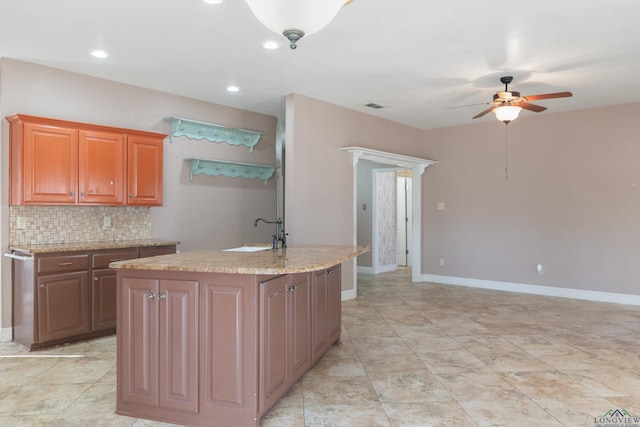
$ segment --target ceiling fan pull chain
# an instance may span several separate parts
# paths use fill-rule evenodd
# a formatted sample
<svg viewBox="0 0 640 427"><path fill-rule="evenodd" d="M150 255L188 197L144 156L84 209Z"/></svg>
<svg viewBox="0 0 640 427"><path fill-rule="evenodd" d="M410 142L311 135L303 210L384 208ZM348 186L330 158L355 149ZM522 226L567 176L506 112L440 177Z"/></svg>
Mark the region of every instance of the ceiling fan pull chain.
<svg viewBox="0 0 640 427"><path fill-rule="evenodd" d="M508 171L508 123L505 123L505 181L508 181L508 176L509 178Z"/></svg>

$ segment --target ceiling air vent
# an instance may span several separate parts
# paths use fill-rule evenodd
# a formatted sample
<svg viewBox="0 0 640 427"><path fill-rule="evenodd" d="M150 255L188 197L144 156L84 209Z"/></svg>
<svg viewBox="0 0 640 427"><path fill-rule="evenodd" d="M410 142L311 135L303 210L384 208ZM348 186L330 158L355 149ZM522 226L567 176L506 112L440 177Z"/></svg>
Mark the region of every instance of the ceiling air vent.
<svg viewBox="0 0 640 427"><path fill-rule="evenodd" d="M381 105L376 103L370 102L372 103L365 104L365 106L371 108L376 109L380 109L385 108Z"/></svg>

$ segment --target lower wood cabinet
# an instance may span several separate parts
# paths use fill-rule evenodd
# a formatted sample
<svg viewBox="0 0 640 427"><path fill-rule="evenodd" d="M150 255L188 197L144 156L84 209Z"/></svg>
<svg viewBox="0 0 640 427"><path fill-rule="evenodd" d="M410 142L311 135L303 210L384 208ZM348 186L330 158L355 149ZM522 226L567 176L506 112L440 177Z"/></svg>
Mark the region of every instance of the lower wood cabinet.
<svg viewBox="0 0 640 427"><path fill-rule="evenodd" d="M96 252L91 254L92 263L91 286L91 327L93 331L112 330L116 327L116 272L108 267L111 262L137 258L138 256L138 248L128 248L130 249L104 251ZM166 247L160 247L165 249L165 254L168 251Z"/></svg>
<svg viewBox="0 0 640 427"><path fill-rule="evenodd" d="M340 295L334 292L340 289L340 265L318 272L275 276L118 269L117 399L116 412L123 415L193 426L228 427L259 427L261 418L277 401L322 355L332 343L339 341L340 327L334 335L335 325L340 325ZM313 348L321 341L323 350Z"/></svg>
<svg viewBox="0 0 640 427"><path fill-rule="evenodd" d="M260 412L266 412L308 369L312 364L311 341L312 314L311 309L311 273L283 276L260 283L260 293L259 297L260 307L259 347L260 365Z"/></svg>
<svg viewBox="0 0 640 427"><path fill-rule="evenodd" d="M56 274L40 275L37 279L37 319L38 323L37 338L41 342L52 341L89 333L91 329L89 313L90 309L90 290L88 284L88 270Z"/></svg>
<svg viewBox="0 0 640 427"><path fill-rule="evenodd" d="M128 278L123 280L120 300L122 321L122 351L129 356L122 359L120 367L122 376L128 378L122 389L122 402L195 413L198 409L198 315L199 285L197 281Z"/></svg>
<svg viewBox="0 0 640 427"><path fill-rule="evenodd" d="M73 341L116 333L116 271L108 268L110 262L139 257L139 248L65 252L34 254L32 260L27 257L23 260L14 259L12 263L13 307L13 340L30 350ZM175 253L176 245L154 247L155 254Z"/></svg>

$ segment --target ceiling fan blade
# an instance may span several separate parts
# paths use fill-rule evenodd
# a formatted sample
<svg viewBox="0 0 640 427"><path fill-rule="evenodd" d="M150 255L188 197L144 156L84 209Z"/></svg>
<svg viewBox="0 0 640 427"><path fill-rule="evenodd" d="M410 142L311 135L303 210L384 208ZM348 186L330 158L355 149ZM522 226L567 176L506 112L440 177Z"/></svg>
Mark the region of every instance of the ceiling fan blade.
<svg viewBox="0 0 640 427"><path fill-rule="evenodd" d="M520 102L515 104L513 104L525 109L536 112L541 112L547 109L546 107L541 106L533 104L526 102Z"/></svg>
<svg viewBox="0 0 640 427"><path fill-rule="evenodd" d="M493 104L492 106L478 114L471 119L474 119L482 117L487 114L493 110L494 110L495 106Z"/></svg>
<svg viewBox="0 0 640 427"><path fill-rule="evenodd" d="M528 101L530 101L544 99L558 98L567 97L571 97L572 93L568 91L564 92L562 92L543 94L527 96L523 97Z"/></svg>

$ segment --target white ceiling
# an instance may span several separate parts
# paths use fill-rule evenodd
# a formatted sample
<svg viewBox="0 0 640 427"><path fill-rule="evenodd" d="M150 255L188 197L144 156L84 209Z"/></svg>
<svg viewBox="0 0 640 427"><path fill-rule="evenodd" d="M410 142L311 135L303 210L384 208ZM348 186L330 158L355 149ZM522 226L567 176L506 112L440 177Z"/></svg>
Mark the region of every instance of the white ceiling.
<svg viewBox="0 0 640 427"><path fill-rule="evenodd" d="M36 63L270 115L282 115L286 94L297 93L422 129L473 123L471 118L487 106L453 107L489 102L496 91L502 89L499 76L514 75L511 89L526 95L570 90L574 97L535 101L549 109L541 114L640 101L640 25L636 22L640 12L640 0L539 0L535 1L477 0L356 0L343 8L330 26L300 41L297 50L290 50L284 37L272 33L258 22L243 0L225 0L219 5L209 5L200 0L0 0L0 56ZM95 59L87 53L98 46L112 55L106 60ZM266 39L280 40L281 48L270 52L261 46ZM228 93L225 89L230 83L241 87L240 93ZM386 107L378 111L363 106L371 101ZM495 120L491 114L475 121ZM520 117L537 113L523 111Z"/></svg>

